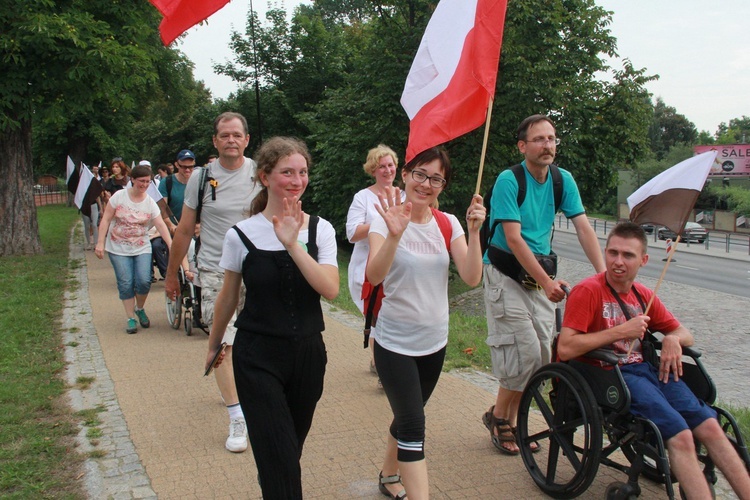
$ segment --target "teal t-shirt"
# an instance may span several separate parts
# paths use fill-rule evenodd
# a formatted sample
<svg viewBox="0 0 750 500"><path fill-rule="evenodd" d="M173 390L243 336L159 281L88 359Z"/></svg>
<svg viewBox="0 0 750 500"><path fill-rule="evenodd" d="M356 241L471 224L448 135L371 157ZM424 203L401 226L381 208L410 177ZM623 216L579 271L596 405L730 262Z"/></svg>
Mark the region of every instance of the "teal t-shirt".
<svg viewBox="0 0 750 500"><path fill-rule="evenodd" d="M170 174L170 176L160 181L158 189L162 196L167 199L169 207L177 220L178 222L180 220L184 199L186 184L183 184L177 180L176 176ZM170 195L168 198L167 187L167 182L170 177L172 180L172 185Z"/></svg>
<svg viewBox="0 0 750 500"><path fill-rule="evenodd" d="M553 183L549 173L544 183L539 183L530 175L524 160L522 164L526 178L526 195L521 207L517 205L518 183L510 168L500 173L493 188L490 211L490 224L497 220L502 222L498 224L490 243L510 252L502 225L503 220L521 222L521 236L534 254L549 255L551 250L550 239L555 217ZM585 213L577 186L572 176L567 170L560 169L563 182L563 190L560 210L568 219ZM489 264L489 260L485 252L484 263Z"/></svg>

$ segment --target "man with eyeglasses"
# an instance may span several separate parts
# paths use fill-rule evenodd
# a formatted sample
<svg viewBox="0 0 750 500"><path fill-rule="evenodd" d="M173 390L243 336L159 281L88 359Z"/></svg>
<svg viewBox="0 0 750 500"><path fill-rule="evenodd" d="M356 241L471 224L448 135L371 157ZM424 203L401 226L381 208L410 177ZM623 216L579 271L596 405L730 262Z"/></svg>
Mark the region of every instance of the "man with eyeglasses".
<svg viewBox="0 0 750 500"><path fill-rule="evenodd" d="M162 205L162 215L171 235L173 235L181 216L184 199L185 188L195 166L195 156L193 152L187 149L183 149L177 155L175 166L175 173L160 180L158 188L166 203L166 208ZM166 277L169 256L167 246L160 237L155 237L152 241L152 251L156 265L162 277ZM190 273L188 269L184 269L186 273Z"/></svg>
<svg viewBox="0 0 750 500"><path fill-rule="evenodd" d="M162 180L159 184L159 191L166 200L168 206L174 217L175 221L172 221L170 217L166 217L165 221L172 235L181 217L184 200L185 189L189 179L192 174L196 164L195 156L193 152L187 149L183 149L178 153L175 164L175 173Z"/></svg>
<svg viewBox="0 0 750 500"><path fill-rule="evenodd" d="M551 238L557 206L573 224L582 248L597 273L605 271L605 267L598 239L586 216L577 186L571 174L553 164L559 141L553 121L547 115L532 115L521 122L517 131L517 146L524 159L519 166L511 167L500 173L492 191L490 211L490 227L495 228L484 256L484 288L488 327L487 343L491 349L493 372L500 382L495 404L483 416L483 423L489 429L493 445L504 454L517 455L519 451L515 437L517 414L522 393L533 372L551 360L551 343L554 332L554 305L565 297L566 282L556 278L556 258L551 249ZM519 186L519 180L525 181L525 196L518 196L524 186ZM539 444L532 444L535 452Z"/></svg>

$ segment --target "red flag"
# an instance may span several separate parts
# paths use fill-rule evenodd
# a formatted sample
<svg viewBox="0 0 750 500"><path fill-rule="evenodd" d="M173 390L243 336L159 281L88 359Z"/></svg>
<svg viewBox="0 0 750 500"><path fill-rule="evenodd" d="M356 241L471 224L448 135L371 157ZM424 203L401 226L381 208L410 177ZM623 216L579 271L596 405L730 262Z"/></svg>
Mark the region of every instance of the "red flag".
<svg viewBox="0 0 750 500"><path fill-rule="evenodd" d="M204 20L227 4L230 0L149 0L161 13L164 17L159 27L162 40L165 46L168 45L188 29Z"/></svg>
<svg viewBox="0 0 750 500"><path fill-rule="evenodd" d="M484 122L490 100L494 94L507 4L507 0L441 0L428 24L406 81L401 102L411 121L409 140L406 155L407 162L421 151L453 139L478 127Z"/></svg>

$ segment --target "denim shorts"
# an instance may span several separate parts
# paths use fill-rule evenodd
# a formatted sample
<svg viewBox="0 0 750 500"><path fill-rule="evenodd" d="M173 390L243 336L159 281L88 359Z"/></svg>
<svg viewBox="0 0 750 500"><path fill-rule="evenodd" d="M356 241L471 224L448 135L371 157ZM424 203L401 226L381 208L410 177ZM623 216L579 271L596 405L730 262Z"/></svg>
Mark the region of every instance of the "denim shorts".
<svg viewBox="0 0 750 500"><path fill-rule="evenodd" d="M658 369L650 363L644 362L624 365L620 367L623 377L631 395L631 413L651 420L661 432L662 438L666 441L680 432L688 429L692 430L710 418L716 418L716 412L702 401L697 398L682 380L675 382L672 376L667 384L658 380Z"/></svg>
<svg viewBox="0 0 750 500"><path fill-rule="evenodd" d="M152 271L152 254L149 252L133 256L127 256L108 253L109 257L114 269L120 300L126 300L131 299L138 295L146 295L150 292Z"/></svg>

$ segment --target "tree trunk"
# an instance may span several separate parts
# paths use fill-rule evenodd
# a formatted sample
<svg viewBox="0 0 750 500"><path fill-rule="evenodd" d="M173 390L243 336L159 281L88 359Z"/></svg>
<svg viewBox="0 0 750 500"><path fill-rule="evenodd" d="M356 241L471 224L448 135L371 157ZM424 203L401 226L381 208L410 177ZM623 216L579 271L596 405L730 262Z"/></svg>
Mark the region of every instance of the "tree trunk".
<svg viewBox="0 0 750 500"><path fill-rule="evenodd" d="M31 143L31 120L20 120L20 127L0 129L0 256L39 254L43 252L39 232L33 189L33 182Z"/></svg>

